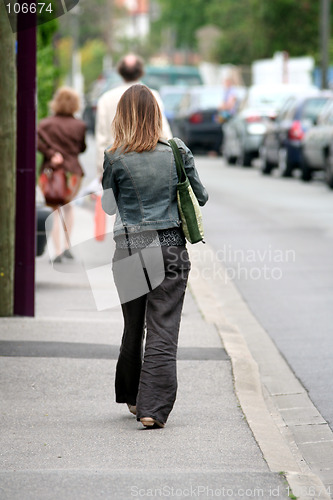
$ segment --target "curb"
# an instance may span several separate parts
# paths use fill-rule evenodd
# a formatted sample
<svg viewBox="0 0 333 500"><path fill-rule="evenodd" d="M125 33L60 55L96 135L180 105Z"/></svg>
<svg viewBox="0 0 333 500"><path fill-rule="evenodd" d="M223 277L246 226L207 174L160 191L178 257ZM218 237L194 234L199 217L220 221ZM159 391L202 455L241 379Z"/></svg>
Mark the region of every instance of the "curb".
<svg viewBox="0 0 333 500"><path fill-rule="evenodd" d="M206 244L204 248L198 246L189 248L192 269L189 280L190 289L206 321L215 325L219 333L225 348L231 359L236 393L245 416L255 438L271 471L277 473L282 473L288 482L292 492L299 500L330 499L329 490L333 480L333 468L327 468L321 476L325 476L325 486L318 472L322 471L324 462L316 463L315 457L323 443L329 447L328 454L333 456L333 434L329 427L312 403L303 387L292 372L273 342L255 318L235 286L228 278L213 249ZM302 444L295 434L299 431L300 426L307 436L307 441ZM304 445L313 443L312 451L305 456ZM325 438L318 439L318 425Z"/></svg>

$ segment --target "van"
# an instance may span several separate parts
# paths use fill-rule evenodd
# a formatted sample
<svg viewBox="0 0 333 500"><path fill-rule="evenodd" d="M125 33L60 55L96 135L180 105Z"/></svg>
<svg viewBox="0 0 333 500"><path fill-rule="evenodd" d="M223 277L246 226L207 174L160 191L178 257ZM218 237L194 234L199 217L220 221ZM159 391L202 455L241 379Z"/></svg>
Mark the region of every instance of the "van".
<svg viewBox="0 0 333 500"><path fill-rule="evenodd" d="M197 67L191 66L146 66L144 76L142 80L144 84L153 89L159 90L161 86L172 85L181 85L185 86L200 85L203 83L200 73Z"/></svg>

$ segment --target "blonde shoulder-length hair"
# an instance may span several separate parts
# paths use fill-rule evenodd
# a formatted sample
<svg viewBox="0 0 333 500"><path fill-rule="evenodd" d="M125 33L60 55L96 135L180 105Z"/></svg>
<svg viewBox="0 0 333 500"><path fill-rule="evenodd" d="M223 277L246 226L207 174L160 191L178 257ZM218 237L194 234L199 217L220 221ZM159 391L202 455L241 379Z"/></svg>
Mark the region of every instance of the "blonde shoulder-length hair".
<svg viewBox="0 0 333 500"><path fill-rule="evenodd" d="M155 148L160 137L162 129L162 115L158 104L153 94L147 86L139 84L135 84L130 87L122 96L118 104L116 113L112 125L112 129L114 137L114 142L109 151L113 152L119 148L123 153L149 151Z"/></svg>
<svg viewBox="0 0 333 500"><path fill-rule="evenodd" d="M50 103L50 107L54 114L67 115L69 116L74 114L75 112L79 110L80 106L80 99L78 93L69 87L60 87L56 92L53 99Z"/></svg>

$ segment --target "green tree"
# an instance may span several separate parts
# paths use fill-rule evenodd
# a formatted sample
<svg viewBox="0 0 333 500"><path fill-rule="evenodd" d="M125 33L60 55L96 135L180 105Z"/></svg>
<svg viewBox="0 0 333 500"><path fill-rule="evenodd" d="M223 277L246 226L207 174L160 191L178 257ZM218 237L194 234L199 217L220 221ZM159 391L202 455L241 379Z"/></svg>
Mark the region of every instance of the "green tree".
<svg viewBox="0 0 333 500"><path fill-rule="evenodd" d="M152 24L152 37L156 37L156 33L162 33L167 28L171 28L174 30L175 38L175 44L177 48L196 48L196 42L195 31L208 23L208 19L206 15L208 0L191 0L190 6L188 1L184 0L158 0L161 10L161 17Z"/></svg>
<svg viewBox="0 0 333 500"><path fill-rule="evenodd" d="M195 34L198 29L207 25L214 25L221 30L221 36L216 45L213 57L217 62L240 64L249 64L256 59L271 57L277 51L287 51L292 56L308 55L317 56L319 41L319 1L305 0L276 0L272 1L262 0L192 0L190 6L187 0L157 0L161 9L161 17L153 24L152 35L156 40L158 33L162 33L164 28L171 28L175 35L175 47L180 48L186 48L196 49L197 45Z"/></svg>
<svg viewBox="0 0 333 500"><path fill-rule="evenodd" d="M207 3L206 10L208 19L221 28L222 32L219 42L217 42L215 50L215 60L222 63L243 64L248 64L257 58L262 57L263 36L263 32L260 15L261 0L240 0L234 2L230 1L218 2L212 1Z"/></svg>
<svg viewBox="0 0 333 500"><path fill-rule="evenodd" d="M70 12L59 19L60 23L60 37L71 37L73 33L73 17L77 15L79 22L78 44L80 48L88 41L94 39L102 39L108 46L110 38L110 33L112 30L113 16L115 8L113 4L113 0L96 0L92 3L91 0L79 0L78 8L74 8L75 12Z"/></svg>
<svg viewBox="0 0 333 500"><path fill-rule="evenodd" d="M318 52L319 36L319 16L320 2L308 0L279 0L268 4L262 0L261 11L262 25L264 29L264 34L270 53L277 51L285 50L293 56L298 56L306 54L314 55Z"/></svg>
<svg viewBox="0 0 333 500"><path fill-rule="evenodd" d="M57 81L60 73L58 67L55 63L55 55L54 36L58 28L58 20L56 19L43 24L38 25L37 32L37 80L38 120L48 115L48 104L52 97L57 85Z"/></svg>
<svg viewBox="0 0 333 500"><path fill-rule="evenodd" d="M107 48L104 42L98 39L87 41L81 50L81 56L82 72L84 77L85 87L85 91L87 92L90 86L99 76L103 70L103 59L107 52Z"/></svg>
<svg viewBox="0 0 333 500"><path fill-rule="evenodd" d="M70 36L59 38L56 42L56 56L58 61L59 67L59 82L61 86L71 71L72 60L73 46L73 40Z"/></svg>

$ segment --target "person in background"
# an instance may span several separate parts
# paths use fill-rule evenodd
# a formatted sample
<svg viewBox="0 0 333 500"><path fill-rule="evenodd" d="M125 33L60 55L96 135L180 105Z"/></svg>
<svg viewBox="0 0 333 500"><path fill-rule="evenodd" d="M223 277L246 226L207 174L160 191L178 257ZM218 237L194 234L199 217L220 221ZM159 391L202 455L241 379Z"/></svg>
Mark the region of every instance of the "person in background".
<svg viewBox="0 0 333 500"><path fill-rule="evenodd" d="M117 213L114 227L115 253L113 259L113 273L119 296L126 297L121 301L124 320L124 330L116 369L115 386L117 403L127 403L129 409L145 427L164 427L176 399L177 384L176 357L181 314L190 265L177 205L177 187L178 177L173 152L168 142L162 137L162 115L158 104L152 92L144 85L137 84L130 87L121 97L113 123L114 144L105 150L104 170L102 183L104 191L102 202L104 210L110 215ZM132 262L147 247L157 253L161 252L164 265L164 278L159 285L135 299L127 300L126 296L136 278L132 271L131 280L124 279L123 274L117 276L117 271L123 259L127 267L129 254ZM187 176L200 205L204 205L208 199L208 194L201 182L195 166L192 153L180 139L176 138L176 142L182 155ZM145 352L142 360L145 324L146 328ZM150 263L154 269L154 260L151 253Z"/></svg>
<svg viewBox="0 0 333 500"><path fill-rule="evenodd" d="M41 167L41 173L50 169L62 168L66 173L68 197L64 206L64 214L66 223L67 237L63 249L60 235L59 216L56 210L59 206L51 206L55 210L52 233L56 257L53 261L57 263L61 262L63 257L71 259L74 257L69 249L69 238L72 230L73 222L73 211L72 206L68 203L75 197L79 190L84 172L78 160L78 155L86 150L85 138L86 128L86 124L82 121L74 117L74 113L80 108L80 102L78 94L70 88L66 87L62 87L57 90L51 103L50 107L54 114L40 121L37 130L37 145L38 149L43 155L43 161Z"/></svg>
<svg viewBox="0 0 333 500"><path fill-rule="evenodd" d="M225 90L224 91L224 96L223 101L220 106L219 109L220 112L225 121L235 115L237 111L237 103L238 105L237 94L235 88L234 81L232 77L227 77L224 83Z"/></svg>
<svg viewBox="0 0 333 500"><path fill-rule="evenodd" d="M237 82L234 74L230 73L225 79L223 83L224 90L223 95L223 99L218 109L218 115L217 119L220 124L221 122L222 135L216 143L213 150L209 152L209 156L216 156L221 153L221 145L223 145L223 124L225 123L237 113L238 107L238 102L237 93L235 87Z"/></svg>
<svg viewBox="0 0 333 500"><path fill-rule="evenodd" d="M98 101L97 106L95 131L97 154L97 169L98 177L101 178L103 171L104 152L106 148L111 145L115 139L111 130L111 124L115 116L118 103L124 92L134 84L139 83L144 73L144 66L143 61L139 56L132 54L127 54L118 64L117 69L124 82L123 84L104 93ZM164 114L162 101L157 91L152 90L154 96L157 101L162 113L162 137L168 139L172 138L172 133L168 122Z"/></svg>

